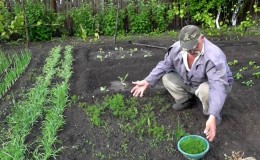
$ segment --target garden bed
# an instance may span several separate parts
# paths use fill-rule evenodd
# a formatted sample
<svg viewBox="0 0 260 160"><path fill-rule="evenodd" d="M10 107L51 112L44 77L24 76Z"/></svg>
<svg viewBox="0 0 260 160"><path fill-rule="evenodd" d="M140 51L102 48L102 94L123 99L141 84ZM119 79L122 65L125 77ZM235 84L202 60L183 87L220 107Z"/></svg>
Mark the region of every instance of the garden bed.
<svg viewBox="0 0 260 160"><path fill-rule="evenodd" d="M130 92L132 86L131 82L145 78L157 63L162 60L166 52L165 49L154 48L130 44L129 40L122 40L114 45L112 38L102 37L99 42L93 43L84 43L78 40L72 39L61 42L56 42L36 43L31 45L30 49L33 55L32 60L28 67L27 71L18 80L8 93L17 95L21 93L20 89L29 88L34 81L34 75L39 74L47 54L53 47L61 44L65 46L68 44L73 45L73 73L70 83L70 105L65 111L65 124L60 131L58 137L61 143L55 145L57 148L63 146L64 148L56 158L64 160L81 159L175 159L181 160L185 158L178 152L177 147L178 129L182 129L189 134L196 134L201 135L204 129L207 118L202 114L202 108L194 106L190 109L180 112L175 111L170 107L175 101L164 88L160 82L156 87L148 90L143 98L133 98ZM234 76L239 72L244 78L235 79L232 91L226 101L223 111L223 120L221 125L217 129L217 135L215 141L210 144L210 150L204 159L225 159L224 154L231 155L232 151L243 151L245 157L253 156L258 160L260 153L260 140L259 133L260 123L259 119L260 107L259 95L260 85L259 80L252 74L260 71L260 69L255 67L260 65L260 39L256 37L227 38L209 38L222 49L225 53L229 62L233 62L237 61L239 63L229 63ZM127 107L135 107L138 112L134 117L128 119L121 116L114 115L113 110L105 106L100 117L102 123L95 126L87 110L90 105L96 105L102 103L105 96L112 96L120 93L124 98L124 102L132 98L135 102L125 103ZM152 38L138 37L130 40L134 42L165 47L168 47L175 42L171 37L167 37ZM1 121L5 123L5 119L10 113L10 97L6 96L1 99ZM150 124L147 120L143 126L143 132L136 127L138 121L141 121L143 115L148 113L151 115ZM36 131L40 129L38 125L25 142L29 143L30 139L38 135ZM12 49L17 50L20 46L5 45L3 50L8 51ZM127 126L133 127L133 130L126 130ZM254 83L250 87L250 79ZM159 131L163 127L163 135ZM246 66L248 69L241 69ZM154 131L157 126L158 131Z"/></svg>

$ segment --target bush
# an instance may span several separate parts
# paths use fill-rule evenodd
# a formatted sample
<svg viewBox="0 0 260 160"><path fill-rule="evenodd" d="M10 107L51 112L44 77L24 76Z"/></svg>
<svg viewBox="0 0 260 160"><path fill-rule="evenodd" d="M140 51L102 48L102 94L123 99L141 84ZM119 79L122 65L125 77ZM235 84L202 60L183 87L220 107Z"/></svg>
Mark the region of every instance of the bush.
<svg viewBox="0 0 260 160"><path fill-rule="evenodd" d="M45 8L44 4L40 3L42 2L36 3L34 3L30 1L27 1L27 5L26 12L28 22L29 30L29 37L31 41L38 41L36 40L43 41L50 40L52 37L52 33L57 29L53 26L53 22L55 22L55 15L54 11Z"/></svg>

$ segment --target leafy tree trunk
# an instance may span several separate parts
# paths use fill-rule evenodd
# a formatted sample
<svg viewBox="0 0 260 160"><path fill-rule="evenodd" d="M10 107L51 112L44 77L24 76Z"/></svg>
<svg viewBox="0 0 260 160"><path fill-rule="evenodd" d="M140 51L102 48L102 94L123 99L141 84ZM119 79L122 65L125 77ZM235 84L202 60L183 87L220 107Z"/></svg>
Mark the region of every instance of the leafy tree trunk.
<svg viewBox="0 0 260 160"><path fill-rule="evenodd" d="M12 6L13 8L12 4L12 0L5 0L6 5L9 12L12 12Z"/></svg>
<svg viewBox="0 0 260 160"><path fill-rule="evenodd" d="M57 4L56 0L51 0L51 8L55 11L53 12L57 13Z"/></svg>
<svg viewBox="0 0 260 160"><path fill-rule="evenodd" d="M114 41L115 45L116 43L117 33L118 21L119 7L119 0L118 0L117 9L116 19L115 28Z"/></svg>

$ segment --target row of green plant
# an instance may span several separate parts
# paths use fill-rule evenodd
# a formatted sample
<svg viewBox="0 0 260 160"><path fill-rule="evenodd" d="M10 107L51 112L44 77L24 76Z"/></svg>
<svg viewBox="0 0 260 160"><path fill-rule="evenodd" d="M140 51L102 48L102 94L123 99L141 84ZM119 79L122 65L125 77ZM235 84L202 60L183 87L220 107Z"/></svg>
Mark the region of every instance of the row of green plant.
<svg viewBox="0 0 260 160"><path fill-rule="evenodd" d="M63 113L68 101L69 80L72 74L72 62L73 58L71 53L72 51L72 47L70 46L66 46L65 48L64 57L64 61L63 61L61 66L58 70L57 74L62 80L62 82L57 84L50 90L50 94L48 98L48 106L45 110L45 118L43 122L42 129L42 134L40 138L38 138L38 144L37 142L38 147L35 149L33 154L35 159L46 160L50 158L51 157L55 157L57 154L62 148L58 149L55 149L53 145L58 141L57 137L57 133L60 128L64 123Z"/></svg>
<svg viewBox="0 0 260 160"><path fill-rule="evenodd" d="M6 72L12 62L13 58L8 55L7 56L4 52L0 51L0 75L2 78L2 74Z"/></svg>
<svg viewBox="0 0 260 160"><path fill-rule="evenodd" d="M3 72L1 77L0 86L0 98L7 92L19 77L25 70L31 59L31 55L30 51L24 51L26 52L22 52L19 56L18 54L13 54L12 56L12 60L10 60L3 55L1 55L3 65L1 65L3 70L2 70ZM10 66L12 67L9 67Z"/></svg>
<svg viewBox="0 0 260 160"><path fill-rule="evenodd" d="M258 65L257 65L255 61L249 61L247 66L244 66L239 69L234 76L235 79L238 80L243 79L244 77L245 72L249 70L253 70L253 72L251 76L252 78L259 79L260 77L260 70L259 72L260 66ZM249 87L254 85L255 84L253 80L251 79L243 81L242 80L242 84ZM238 65L239 61L235 59L235 60L228 62L229 67L230 66L234 66Z"/></svg>
<svg viewBox="0 0 260 160"><path fill-rule="evenodd" d="M26 136L29 135L33 126L37 121L37 120L43 113L43 107L45 102L46 102L49 91L48 87L50 86L52 77L56 74L57 69L55 69L58 63L61 56L60 51L61 53L61 47L55 47L50 51L50 55L46 58L46 62L43 68L43 74L37 77L37 80L34 88L29 89L29 90L23 97L21 101L15 102L10 115L7 118L8 132L4 140L1 140L2 142L0 153L0 157L7 160L10 159L27 159L25 154L27 150L25 143Z"/></svg>
<svg viewBox="0 0 260 160"><path fill-rule="evenodd" d="M73 8L67 12L63 13L62 12L56 13L47 7L41 2L35 3L32 1L26 1L26 16L28 20L28 25L30 40L34 41L38 40L42 41L51 39L53 37L53 33L58 31L65 36L70 34L74 34L86 41L87 36L92 36L97 34L106 35L115 35L115 28L117 28L118 35L126 33L134 34L137 33L161 33L171 29L177 19L185 25L186 20L190 21L189 23L195 23L204 27L210 35L220 34L219 30L214 30L215 26L215 20L217 15L217 11L223 15L219 23L222 30L226 31L231 24L231 17L237 4L226 0L216 0L212 1L202 0L200 2L194 1L179 0L171 3L165 3L155 0L151 0L147 1L143 0L138 1L130 0L125 8L121 7L119 8L110 1L105 4L100 4L99 11L94 13L92 7L92 3L86 3L77 8ZM1 14L0 23L0 40L9 40L11 35L15 35L22 38L25 38L23 10L20 3L14 4L13 12L10 13L2 0L0 3ZM259 25L259 20L253 18L252 14L256 14L260 12L260 8L254 3L254 12L252 13L247 12L247 16L236 29L239 33L243 34L246 29L255 26ZM115 27L117 14L118 13L117 27ZM245 12L243 9L241 11Z"/></svg>

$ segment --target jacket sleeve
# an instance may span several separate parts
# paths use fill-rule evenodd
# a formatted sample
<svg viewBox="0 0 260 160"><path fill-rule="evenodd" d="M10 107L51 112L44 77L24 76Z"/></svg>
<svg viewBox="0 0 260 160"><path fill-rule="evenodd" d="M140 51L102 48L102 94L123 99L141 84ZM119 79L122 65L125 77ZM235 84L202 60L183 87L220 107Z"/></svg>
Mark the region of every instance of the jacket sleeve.
<svg viewBox="0 0 260 160"><path fill-rule="evenodd" d="M164 74L168 73L169 72L174 70L173 60L172 56L172 52L175 52L174 49L170 48L169 49L164 58L164 60L159 62L156 66L145 79L150 85L152 87L154 87Z"/></svg>
<svg viewBox="0 0 260 160"><path fill-rule="evenodd" d="M227 64L224 63L226 62L221 62L216 65L216 62L215 65L212 61L208 61L206 74L207 74L209 85L209 108L208 112L210 115L214 115L217 119L219 121L221 120L221 116L220 114L227 96L228 89L229 85L227 79L227 71L226 73L227 68Z"/></svg>

